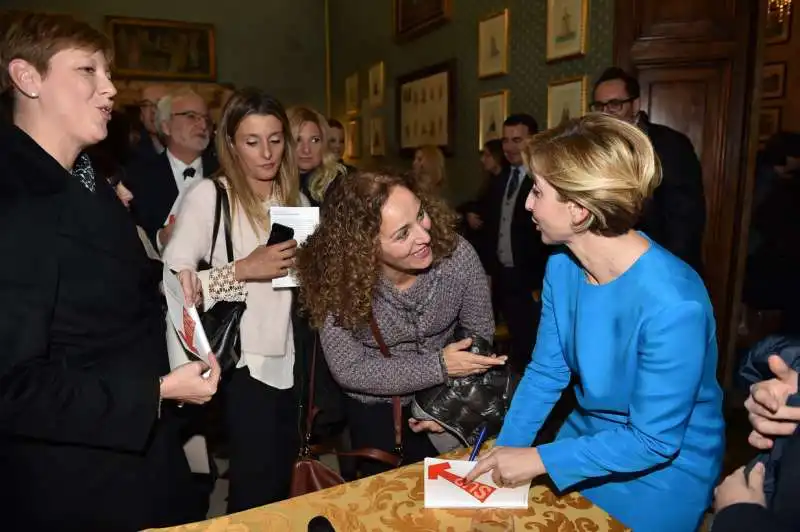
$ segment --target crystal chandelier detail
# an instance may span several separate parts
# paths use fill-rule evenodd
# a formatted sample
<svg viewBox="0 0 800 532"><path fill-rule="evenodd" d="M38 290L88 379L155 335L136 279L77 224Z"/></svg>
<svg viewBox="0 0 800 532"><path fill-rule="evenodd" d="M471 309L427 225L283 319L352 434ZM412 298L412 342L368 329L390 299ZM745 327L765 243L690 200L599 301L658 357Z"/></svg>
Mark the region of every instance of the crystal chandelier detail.
<svg viewBox="0 0 800 532"><path fill-rule="evenodd" d="M768 17L781 23L790 16L792 5L792 0L768 0Z"/></svg>

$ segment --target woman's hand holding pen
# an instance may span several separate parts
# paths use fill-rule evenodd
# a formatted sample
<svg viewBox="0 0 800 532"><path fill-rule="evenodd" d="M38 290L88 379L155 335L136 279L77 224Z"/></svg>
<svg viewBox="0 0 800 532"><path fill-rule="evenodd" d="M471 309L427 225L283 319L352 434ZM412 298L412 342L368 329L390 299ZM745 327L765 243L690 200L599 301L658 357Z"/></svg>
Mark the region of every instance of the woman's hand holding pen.
<svg viewBox="0 0 800 532"><path fill-rule="evenodd" d="M473 469L465 478L466 482L471 482L487 472L492 472L492 481L499 487L511 488L525 484L546 473L546 469L536 448L495 447L481 458Z"/></svg>
<svg viewBox="0 0 800 532"><path fill-rule="evenodd" d="M467 351L472 342L472 338L467 338L451 344L444 348L442 355L449 377L461 377L470 375L483 373L494 366L504 365L508 357L504 356L499 357L491 356L477 355Z"/></svg>

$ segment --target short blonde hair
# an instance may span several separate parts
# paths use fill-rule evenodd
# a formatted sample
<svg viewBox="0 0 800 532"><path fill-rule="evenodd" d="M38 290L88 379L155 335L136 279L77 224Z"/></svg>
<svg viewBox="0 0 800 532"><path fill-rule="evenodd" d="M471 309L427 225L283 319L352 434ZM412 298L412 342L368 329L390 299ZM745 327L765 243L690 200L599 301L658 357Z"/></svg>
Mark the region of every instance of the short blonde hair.
<svg viewBox="0 0 800 532"><path fill-rule="evenodd" d="M650 140L637 126L601 113L591 113L579 118L569 120L554 128L538 134L529 140L522 154L525 165L533 176L547 181L558 193L562 201L570 201L586 209L590 213L585 220L573 228L578 233L587 231L605 236L616 236L626 233L634 227L640 218L645 204L661 181L661 166Z"/></svg>
<svg viewBox="0 0 800 532"><path fill-rule="evenodd" d="M11 62L16 59L21 59L32 65L43 76L47 75L51 58L60 51L73 48L102 52L110 63L112 56L112 46L107 36L85 23L65 14L30 13L18 11L10 11L0 14L0 93L10 90L13 85L8 69Z"/></svg>

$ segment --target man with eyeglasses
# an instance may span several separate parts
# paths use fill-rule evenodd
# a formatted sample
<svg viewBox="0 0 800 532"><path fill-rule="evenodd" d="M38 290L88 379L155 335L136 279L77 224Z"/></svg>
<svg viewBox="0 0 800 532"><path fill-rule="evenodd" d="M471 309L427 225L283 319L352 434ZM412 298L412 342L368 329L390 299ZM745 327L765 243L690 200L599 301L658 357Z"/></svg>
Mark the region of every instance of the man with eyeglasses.
<svg viewBox="0 0 800 532"><path fill-rule="evenodd" d="M208 149L211 135L211 124L206 103L198 94L189 90L180 90L165 96L158 101L155 116L157 129L161 132L165 140L165 151L157 157L136 161L127 171L126 184L134 196L131 206L131 211L136 223L142 227L157 249L161 250L169 243L174 225L174 217L183 194L192 184L215 171L218 165Z"/></svg>
<svg viewBox="0 0 800 532"><path fill-rule="evenodd" d="M662 165L662 183L656 190L637 228L643 231L655 241L702 273L702 240L706 218L706 206L704 196L701 165L690 140L683 134L666 126L650 122L648 115L640 109L640 87L637 80L620 68L612 67L605 70L595 82L591 107L592 111L603 112L639 126L649 137Z"/></svg>
<svg viewBox="0 0 800 532"><path fill-rule="evenodd" d="M146 85L142 90L139 103L140 115L142 126L138 139L132 148L132 157L135 159L148 158L163 153L164 149L163 140L157 129L155 120L156 108L158 101L167 94L168 90L164 85Z"/></svg>

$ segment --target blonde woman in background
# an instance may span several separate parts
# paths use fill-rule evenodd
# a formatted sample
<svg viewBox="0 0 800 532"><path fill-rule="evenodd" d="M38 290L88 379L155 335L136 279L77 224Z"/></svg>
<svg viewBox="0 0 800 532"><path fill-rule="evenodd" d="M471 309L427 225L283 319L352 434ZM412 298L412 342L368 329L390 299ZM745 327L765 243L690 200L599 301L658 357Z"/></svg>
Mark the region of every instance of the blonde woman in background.
<svg viewBox="0 0 800 532"><path fill-rule="evenodd" d="M339 162L339 155L330 150L329 140L331 135L327 121L320 113L308 107L296 106L289 109L287 113L290 121L292 135L297 146L297 163L300 174L300 187L313 206L320 206L323 202L326 193L339 177L348 174L345 166Z"/></svg>
<svg viewBox="0 0 800 532"><path fill-rule="evenodd" d="M257 89L244 89L234 94L225 106L217 138L220 170L213 179L204 179L188 190L181 204L173 235L163 254L164 262L179 275L186 296L192 300L203 299L206 310L219 301L245 301L247 306L241 321L241 361L225 383L225 418L228 430L230 456L228 514L281 500L288 496L292 464L299 450L297 401L294 395L295 348L291 290L273 289L271 280L285 276L293 262L296 246L294 240L266 247L270 232L270 209L274 206L299 206L308 204L299 189L294 143L284 108L276 99ZM219 228L215 249L210 253L217 191L214 180L226 189L231 207L231 236L234 260L229 263L223 227ZM195 272L201 258L213 266L209 271Z"/></svg>
<svg viewBox="0 0 800 532"><path fill-rule="evenodd" d="M446 178L445 167L445 159L441 150L437 147L433 145L426 145L417 149L415 155L412 165L412 170L417 179L420 184L428 193L440 196L443 190Z"/></svg>

